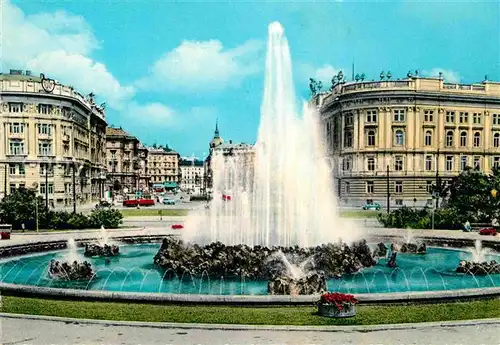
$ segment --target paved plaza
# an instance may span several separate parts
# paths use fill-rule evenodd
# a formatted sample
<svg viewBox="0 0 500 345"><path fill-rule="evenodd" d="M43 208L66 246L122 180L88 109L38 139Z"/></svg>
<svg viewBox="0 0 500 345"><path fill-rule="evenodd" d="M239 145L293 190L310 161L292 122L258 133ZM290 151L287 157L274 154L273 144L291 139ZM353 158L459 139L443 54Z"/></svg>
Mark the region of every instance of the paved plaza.
<svg viewBox="0 0 500 345"><path fill-rule="evenodd" d="M500 345L500 320L490 320L486 324L471 323L449 323L422 325L400 325L388 330L386 326L364 327L319 327L316 331L311 327L304 327L302 331L297 327L261 327L210 325L199 326L164 324L159 325L141 324L134 326L117 323L108 324L104 322L92 323L83 323L69 319L54 321L24 318L0 317L2 334L0 339L2 344L65 345L73 344L88 345L108 344L119 345L160 345L173 344L178 345L201 344L219 345L226 344L251 345L264 344L305 345L312 344L345 345L349 344L362 345L388 344L395 345L409 344L420 345Z"/></svg>

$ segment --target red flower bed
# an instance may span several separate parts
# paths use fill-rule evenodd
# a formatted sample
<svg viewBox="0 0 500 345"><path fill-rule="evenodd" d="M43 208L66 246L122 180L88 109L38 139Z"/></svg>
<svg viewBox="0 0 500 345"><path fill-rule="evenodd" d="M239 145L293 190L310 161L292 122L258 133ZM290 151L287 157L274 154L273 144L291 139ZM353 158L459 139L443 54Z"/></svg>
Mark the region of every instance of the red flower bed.
<svg viewBox="0 0 500 345"><path fill-rule="evenodd" d="M2 240L6 239L10 239L10 233L8 232L1 232L0 235Z"/></svg>
<svg viewBox="0 0 500 345"><path fill-rule="evenodd" d="M319 304L326 304L335 305L339 311L341 311L346 307L350 305L356 304L359 302L358 301L353 295L340 293L326 293L322 295L320 299Z"/></svg>
<svg viewBox="0 0 500 345"><path fill-rule="evenodd" d="M173 229L183 229L183 225L181 224L174 224L170 227Z"/></svg>
<svg viewBox="0 0 500 345"><path fill-rule="evenodd" d="M479 231L480 236L481 235L493 235L493 236L497 234L497 230L493 228L484 228Z"/></svg>

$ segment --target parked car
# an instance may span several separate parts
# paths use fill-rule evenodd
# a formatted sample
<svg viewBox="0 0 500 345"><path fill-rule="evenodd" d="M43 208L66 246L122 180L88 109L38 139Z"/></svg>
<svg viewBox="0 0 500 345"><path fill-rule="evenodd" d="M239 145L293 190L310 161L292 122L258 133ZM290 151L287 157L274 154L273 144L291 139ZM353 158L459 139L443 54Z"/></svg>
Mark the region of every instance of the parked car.
<svg viewBox="0 0 500 345"><path fill-rule="evenodd" d="M377 211L381 209L381 205L378 203L369 203L371 204L366 204L361 208L364 210L377 210Z"/></svg>
<svg viewBox="0 0 500 345"><path fill-rule="evenodd" d="M480 229L479 234L482 235L489 235L493 236L497 235L497 230L494 228L482 228L484 229Z"/></svg>
<svg viewBox="0 0 500 345"><path fill-rule="evenodd" d="M163 200L163 204L168 205L175 205L176 203L176 201L171 199L165 198Z"/></svg>

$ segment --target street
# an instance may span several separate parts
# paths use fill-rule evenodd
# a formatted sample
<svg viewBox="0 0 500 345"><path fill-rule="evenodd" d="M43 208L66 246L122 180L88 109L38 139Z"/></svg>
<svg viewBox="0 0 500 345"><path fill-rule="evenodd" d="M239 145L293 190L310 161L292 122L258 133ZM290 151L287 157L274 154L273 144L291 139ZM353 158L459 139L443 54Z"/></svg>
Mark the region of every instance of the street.
<svg viewBox="0 0 500 345"><path fill-rule="evenodd" d="M292 345L321 344L345 344L368 345L383 344L400 345L404 344L421 345L500 345L500 334L497 324L440 326L424 326L419 325L415 328L410 326L405 329L358 330L347 327L343 328L333 327L328 331L295 330L289 331L282 329L273 330L253 329L223 329L224 325L212 325L213 329L192 329L187 325L178 327L171 325L164 327L110 325L103 323L90 324L67 320L54 321L1 317L0 321L2 325L1 330L0 341L5 345L22 344L45 345L68 345L72 344L91 345L113 344L128 345L158 345L173 344L178 345L201 344L236 344L240 345L261 344L288 344Z"/></svg>

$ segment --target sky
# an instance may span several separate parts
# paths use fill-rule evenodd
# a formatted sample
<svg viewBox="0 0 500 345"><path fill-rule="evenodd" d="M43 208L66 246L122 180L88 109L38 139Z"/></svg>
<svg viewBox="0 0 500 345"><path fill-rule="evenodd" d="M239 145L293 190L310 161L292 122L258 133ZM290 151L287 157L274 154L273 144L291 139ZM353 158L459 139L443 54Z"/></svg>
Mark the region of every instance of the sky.
<svg viewBox="0 0 500 345"><path fill-rule="evenodd" d="M0 0L2 20L1 70L5 73L10 69L28 69L73 86L82 93L94 92L99 102L107 102L107 120L109 125L120 126L146 144L168 145L184 156L206 156L217 118L221 135L226 140L255 143L258 128L265 73L267 25L278 20L283 26L290 45L296 94L305 101L309 96L309 77L316 78L328 86L332 77L341 70L350 79L354 62L355 73L365 73L367 80L377 79L381 71L390 71L394 79L404 78L409 70L419 70L422 75L435 76L441 71L448 82L473 83L487 79L500 81L500 1L444 1L436 2L414 1L237 1L200 1L68 0L64 1Z"/></svg>

